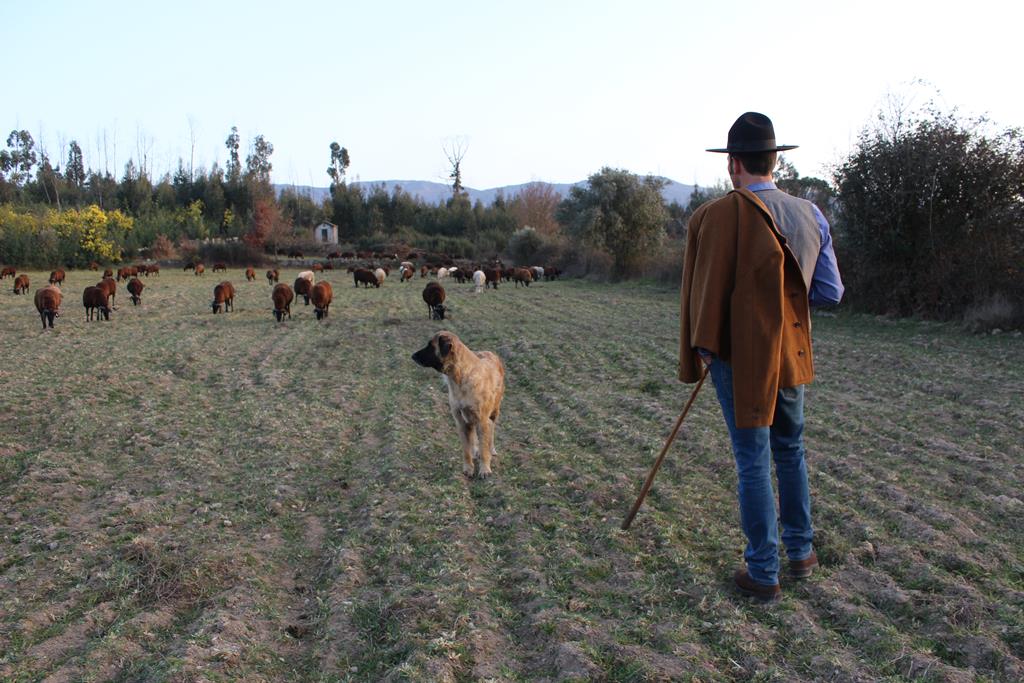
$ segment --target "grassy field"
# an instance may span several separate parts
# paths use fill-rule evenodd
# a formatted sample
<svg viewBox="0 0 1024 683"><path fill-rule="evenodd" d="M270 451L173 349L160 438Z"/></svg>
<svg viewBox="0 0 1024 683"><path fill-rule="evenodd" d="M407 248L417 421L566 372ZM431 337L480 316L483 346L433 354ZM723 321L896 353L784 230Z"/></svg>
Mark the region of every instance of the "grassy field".
<svg viewBox="0 0 1024 683"><path fill-rule="evenodd" d="M430 322L420 296L423 280L358 291L344 272L325 273L336 289L330 318L320 324L300 301L290 322L274 324L266 279L247 284L238 268L227 273L239 292L234 313L213 316L208 305L218 274L199 278L168 270L147 280L141 308L132 307L122 285L111 322L86 323L80 293L97 275L72 270L56 330L43 333L30 297L14 297L5 279L0 306L0 681L470 681L664 680L1007 681L1024 678L1024 345L1019 334L972 336L947 326L846 315L814 318L818 381L808 389L808 457L821 570L806 582L783 581L784 600L765 607L737 596L729 585L742 553L731 451L710 386L702 393L631 531L618 527L690 390L675 381L678 291L669 287L559 282L473 294L469 286L448 285L452 321ZM507 392L497 433L495 476L483 482L462 477L458 443L438 374L414 365L409 356L442 326L456 332L470 348L499 352L507 366ZM46 274L30 273L34 291Z"/></svg>

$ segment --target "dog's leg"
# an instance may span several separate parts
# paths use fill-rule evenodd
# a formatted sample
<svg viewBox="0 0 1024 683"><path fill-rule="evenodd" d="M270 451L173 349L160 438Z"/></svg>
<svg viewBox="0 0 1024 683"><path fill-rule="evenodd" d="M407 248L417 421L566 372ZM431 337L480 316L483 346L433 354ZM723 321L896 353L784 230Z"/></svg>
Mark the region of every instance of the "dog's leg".
<svg viewBox="0 0 1024 683"><path fill-rule="evenodd" d="M496 423L499 416L499 409L496 408L489 418L490 428L490 446L489 451L492 456L496 456L497 452L494 443L494 437L496 429Z"/></svg>
<svg viewBox="0 0 1024 683"><path fill-rule="evenodd" d="M494 423L489 419L483 419L477 424L480 432L480 466L479 477L485 478L491 475L492 471L490 465L492 455L496 455L494 448L493 438L494 432Z"/></svg>
<svg viewBox="0 0 1024 683"><path fill-rule="evenodd" d="M456 427L462 444L464 460L463 473L468 477L474 477L474 468L473 455L476 448L476 428L470 423L468 423L460 411L453 410L452 413L456 423Z"/></svg>
<svg viewBox="0 0 1024 683"><path fill-rule="evenodd" d="M477 431L476 427L472 423L467 423L464 428L464 466L463 470L467 477L474 477L474 453L478 450ZM483 468L481 468L481 474L483 477Z"/></svg>

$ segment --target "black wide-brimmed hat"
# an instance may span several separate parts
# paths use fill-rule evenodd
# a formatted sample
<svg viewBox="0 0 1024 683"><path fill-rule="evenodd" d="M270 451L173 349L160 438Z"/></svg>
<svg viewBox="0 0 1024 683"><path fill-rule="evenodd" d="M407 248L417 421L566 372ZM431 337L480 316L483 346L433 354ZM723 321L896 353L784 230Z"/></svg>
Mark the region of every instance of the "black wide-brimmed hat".
<svg viewBox="0 0 1024 683"><path fill-rule="evenodd" d="M748 112L741 115L729 130L727 148L706 149L710 152L736 154L778 151L784 151L796 148L796 145L777 145L773 124L767 116L756 112Z"/></svg>

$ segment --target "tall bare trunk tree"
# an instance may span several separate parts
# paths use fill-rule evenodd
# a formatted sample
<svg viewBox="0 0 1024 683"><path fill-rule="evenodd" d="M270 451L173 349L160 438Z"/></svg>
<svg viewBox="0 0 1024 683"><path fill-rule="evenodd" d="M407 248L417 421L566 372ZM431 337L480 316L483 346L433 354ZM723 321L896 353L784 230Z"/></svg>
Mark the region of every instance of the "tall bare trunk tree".
<svg viewBox="0 0 1024 683"><path fill-rule="evenodd" d="M453 197L457 197L463 194L464 188L462 182L462 173L461 164L468 148L468 143L466 139L462 137L456 137L444 143L443 148L451 169L449 178L452 182Z"/></svg>

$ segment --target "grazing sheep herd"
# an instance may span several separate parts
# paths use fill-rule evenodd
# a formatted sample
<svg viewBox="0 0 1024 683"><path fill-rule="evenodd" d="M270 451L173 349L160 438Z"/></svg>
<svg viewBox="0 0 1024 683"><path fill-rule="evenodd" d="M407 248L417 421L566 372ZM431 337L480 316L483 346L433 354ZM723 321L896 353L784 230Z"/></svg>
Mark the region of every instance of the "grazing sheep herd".
<svg viewBox="0 0 1024 683"><path fill-rule="evenodd" d="M390 265L368 262L370 254L346 252L342 258L359 258L363 262L347 267L356 289L372 287L378 289L384 285L393 267L400 283L412 282L418 270L421 279L436 278L427 283L421 294L431 320L443 320L450 315L444 282L470 283L474 292L481 295L488 285L496 290L500 281L513 281L516 287L558 278L560 271L552 267L506 267L497 259L487 264L414 264L411 260L393 260ZM333 289L330 283L316 278L335 267L329 262L315 264L298 273L293 286L279 282L280 271L274 267L266 271L267 282L272 288L271 299L274 318L279 323L292 317L291 304L301 295L305 305L313 304L315 320L326 320L333 297ZM117 282L125 281L133 306L141 307L144 284L139 276L159 275L160 267L155 263L104 269L103 278L81 291L87 321L110 321L116 308ZM67 275L64 269L57 268L50 272L47 285L36 290L34 301L43 329L53 328L55 318L59 317ZM214 286L210 308L213 314L234 312L238 293L231 281L223 280ZM30 286L29 275L7 265L0 272L0 279L13 277L13 295L27 294ZM203 263L185 263L182 270L200 276L206 271ZM256 281L256 269L250 265L242 271L247 283ZM215 272L227 272L227 265L219 261L211 268ZM92 262L88 270L98 271L101 266ZM373 259L383 256L373 253ZM419 256L411 253L409 259Z"/></svg>

